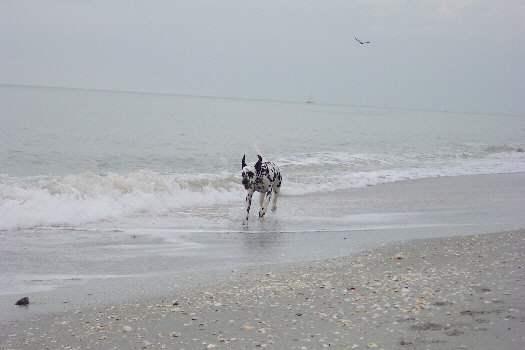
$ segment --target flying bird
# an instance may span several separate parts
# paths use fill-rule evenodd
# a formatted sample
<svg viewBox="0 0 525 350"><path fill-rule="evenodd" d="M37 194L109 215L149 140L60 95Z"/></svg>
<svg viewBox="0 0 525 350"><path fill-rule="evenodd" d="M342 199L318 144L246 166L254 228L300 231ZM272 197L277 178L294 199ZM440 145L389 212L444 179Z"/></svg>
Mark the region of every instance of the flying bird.
<svg viewBox="0 0 525 350"><path fill-rule="evenodd" d="M363 42L356 38L354 39L362 45L365 44L369 44L370 42L369 41Z"/></svg>

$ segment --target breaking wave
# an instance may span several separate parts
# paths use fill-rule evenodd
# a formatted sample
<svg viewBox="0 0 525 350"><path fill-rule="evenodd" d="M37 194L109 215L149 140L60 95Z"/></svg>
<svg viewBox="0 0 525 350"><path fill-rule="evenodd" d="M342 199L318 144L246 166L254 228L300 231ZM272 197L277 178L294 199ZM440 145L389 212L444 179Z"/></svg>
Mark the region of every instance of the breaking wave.
<svg viewBox="0 0 525 350"><path fill-rule="evenodd" d="M89 173L74 174L65 176L13 177L0 174L0 230L10 230L51 226L78 227L87 223L144 215L155 216L169 215L170 212L229 204L242 205L245 193L240 183L240 174L228 173L202 174L161 174L147 169L128 173L111 173L100 175ZM391 182L432 177L525 172L525 154L521 147L501 146L490 146L461 152L438 155L422 154L407 156L367 154L352 154L341 152L320 152L280 158L275 160L280 167L284 178L282 196L296 196L366 187Z"/></svg>
<svg viewBox="0 0 525 350"><path fill-rule="evenodd" d="M143 214L162 215L174 210L182 210L195 207L226 203L238 199L242 192L233 176L204 176L164 175L149 171L143 170L126 174L112 173L105 175L97 175L90 173L47 178L40 178L18 182L5 177L0 184L0 229L13 229L43 226L76 226L91 222Z"/></svg>

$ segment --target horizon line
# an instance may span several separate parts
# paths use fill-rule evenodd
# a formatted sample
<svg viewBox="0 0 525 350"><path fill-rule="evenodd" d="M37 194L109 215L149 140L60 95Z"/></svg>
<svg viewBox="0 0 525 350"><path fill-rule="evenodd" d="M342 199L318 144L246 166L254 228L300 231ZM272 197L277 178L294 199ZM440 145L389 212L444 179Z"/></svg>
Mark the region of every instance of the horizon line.
<svg viewBox="0 0 525 350"><path fill-rule="evenodd" d="M495 115L523 117L523 115L499 112L498 114L467 111L460 111L444 109L439 110L417 107L404 107L382 106L358 105L353 104L320 102L308 103L308 100L303 101L281 100L248 97L216 96L208 95L195 95L171 92L157 92L134 90L128 90L104 88L74 87L42 85L24 84L2 83L0 81L0 86L9 87L32 88L52 89L71 90L84 91L101 92L131 94L154 95L196 98L217 99L238 100L264 102L299 104L334 106L342 106L360 108L367 108L390 109L398 110L419 111L446 113L452 113L476 115Z"/></svg>

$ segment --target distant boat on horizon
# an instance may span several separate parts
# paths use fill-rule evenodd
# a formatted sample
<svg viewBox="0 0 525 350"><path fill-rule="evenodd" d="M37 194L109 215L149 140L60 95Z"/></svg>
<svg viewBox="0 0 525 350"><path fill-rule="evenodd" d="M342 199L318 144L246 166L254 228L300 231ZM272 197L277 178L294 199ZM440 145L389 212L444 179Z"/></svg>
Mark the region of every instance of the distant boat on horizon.
<svg viewBox="0 0 525 350"><path fill-rule="evenodd" d="M305 102L311 104L315 103L312 98L312 94L310 94L310 96L309 100L308 100Z"/></svg>

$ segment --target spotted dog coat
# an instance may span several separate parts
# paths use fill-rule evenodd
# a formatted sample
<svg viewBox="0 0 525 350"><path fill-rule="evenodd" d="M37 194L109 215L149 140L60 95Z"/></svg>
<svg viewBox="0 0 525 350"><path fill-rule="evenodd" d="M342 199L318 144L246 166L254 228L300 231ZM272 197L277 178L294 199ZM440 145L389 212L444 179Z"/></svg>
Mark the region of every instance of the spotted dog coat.
<svg viewBox="0 0 525 350"><path fill-rule="evenodd" d="M269 203L273 195L272 211L276 211L276 204L282 181L282 177L280 172L273 162L264 161L260 155L258 155L258 161L254 164L247 165L245 161L245 155L242 159L242 183L247 191L246 202L246 213L243 221L243 225L247 225L252 198L254 191L260 192L260 202L261 208L259 212L259 217L262 218L265 214Z"/></svg>

